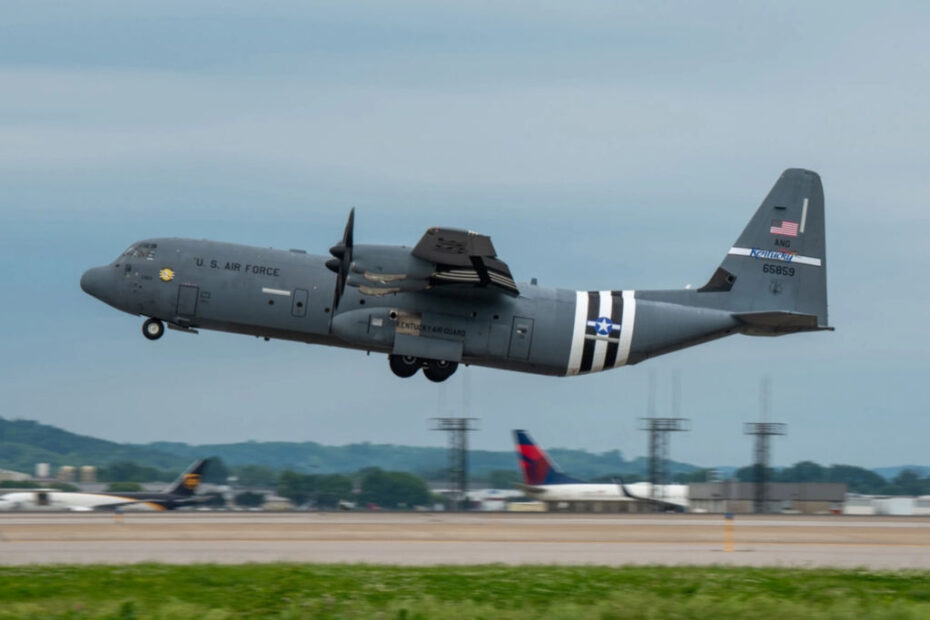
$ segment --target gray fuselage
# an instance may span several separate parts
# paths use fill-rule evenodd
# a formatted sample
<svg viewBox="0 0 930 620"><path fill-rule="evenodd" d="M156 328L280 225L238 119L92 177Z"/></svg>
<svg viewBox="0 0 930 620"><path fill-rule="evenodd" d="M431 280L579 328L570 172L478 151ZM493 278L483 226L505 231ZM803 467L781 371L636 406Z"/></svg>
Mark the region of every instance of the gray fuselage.
<svg viewBox="0 0 930 620"><path fill-rule="evenodd" d="M578 291L514 283L508 266L498 258L489 237L474 232L436 227L428 229L416 247L354 244L354 209L350 214L342 240L330 250L332 257L208 241L168 238L139 241L108 266L89 269L80 284L87 293L121 310L150 317L143 326L143 334L152 341L164 334L164 323L181 330L208 329L386 353L393 373L406 378L421 370L433 382L447 379L460 362L547 375L574 375L610 369L735 333L770 336L828 329L824 200L820 176L805 169L788 169L777 181L706 284L698 289L655 291L612 290Z"/></svg>
<svg viewBox="0 0 930 620"><path fill-rule="evenodd" d="M85 291L116 308L132 314L158 318L175 327L207 329L386 353L399 353L548 375L580 374L637 362L647 357L736 331L737 323L727 311L690 308L660 301L669 295L678 298L689 291L656 293L554 289L521 283L517 297L486 289L446 289L372 296L348 286L334 316L332 307L335 276L325 267L325 256L201 240L165 238L141 241L109 265L90 269L81 280ZM660 332L650 325L668 317Z"/></svg>

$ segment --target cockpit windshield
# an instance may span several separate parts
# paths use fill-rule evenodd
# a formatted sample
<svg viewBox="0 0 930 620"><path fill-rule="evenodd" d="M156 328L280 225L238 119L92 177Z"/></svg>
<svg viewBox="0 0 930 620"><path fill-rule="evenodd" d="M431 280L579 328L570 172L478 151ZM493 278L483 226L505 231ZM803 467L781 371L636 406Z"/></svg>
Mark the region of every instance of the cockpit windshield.
<svg viewBox="0 0 930 620"><path fill-rule="evenodd" d="M157 244L153 243L140 243L129 247L121 256L125 257L142 258L149 260L154 260L157 252Z"/></svg>

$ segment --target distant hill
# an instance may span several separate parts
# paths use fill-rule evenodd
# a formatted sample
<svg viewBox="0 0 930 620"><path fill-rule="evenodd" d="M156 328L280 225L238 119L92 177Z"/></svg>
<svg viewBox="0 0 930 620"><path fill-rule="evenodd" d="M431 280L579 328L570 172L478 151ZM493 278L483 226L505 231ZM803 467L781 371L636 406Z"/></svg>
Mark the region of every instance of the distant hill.
<svg viewBox="0 0 930 620"><path fill-rule="evenodd" d="M130 460L162 469L181 469L190 462L172 453L160 451L152 447L117 443L68 432L55 427L28 420L7 420L0 417L0 468L32 473L37 462L48 462L54 467L65 465L89 465L102 466L115 461Z"/></svg>
<svg viewBox="0 0 930 620"><path fill-rule="evenodd" d="M264 465L276 469L288 469L308 473L325 473L354 472L361 468L375 466L390 470L400 470L425 473L446 467L447 456L444 448L398 446L389 444L360 443L341 446L327 446L314 442L250 442L243 443L195 445L171 442L159 442L148 444L150 448L180 456L190 460L202 455L218 456L229 466L252 464ZM512 456L509 463L495 461L495 468L508 468L514 465ZM477 451L470 454L471 459L480 458L485 454ZM488 453L494 461L495 453Z"/></svg>
<svg viewBox="0 0 930 620"><path fill-rule="evenodd" d="M448 466L448 455L445 447L417 447L386 444L361 443L342 446L327 446L314 442L251 442L197 445L174 442L157 442L146 444L122 444L73 433L51 426L28 420L6 420L0 417L0 467L31 473L37 462L48 462L54 467L65 465L91 465L102 466L118 461L134 461L140 465L178 471L198 457L218 456L229 466L260 464L279 470L290 469L307 473L347 473L374 466L389 470L409 471L426 476L436 475ZM595 454L582 450L552 448L548 453L566 472L583 479L614 475L642 475L646 470L645 458L627 462L618 450ZM471 475L480 477L494 470L515 470L518 462L513 451L472 450L468 453ZM687 472L696 469L693 465L671 462L670 473Z"/></svg>
<svg viewBox="0 0 930 620"><path fill-rule="evenodd" d="M428 476L448 467L448 453L445 447L417 447L386 444L358 443L341 446L327 446L312 442L249 442L230 444L191 445L171 442L155 442L146 447L184 457L189 460L205 455L219 456L229 466L259 464L278 469L289 469L309 473L340 473L353 472L365 467L380 467L384 469L406 471ZM547 451L563 470L583 479L609 475L642 474L646 471L645 459L626 462L618 450L597 454L581 450L555 448ZM468 456L471 475L481 477L491 471L516 469L518 465L514 451L497 451L471 450ZM692 465L672 462L669 469L672 474L698 469Z"/></svg>

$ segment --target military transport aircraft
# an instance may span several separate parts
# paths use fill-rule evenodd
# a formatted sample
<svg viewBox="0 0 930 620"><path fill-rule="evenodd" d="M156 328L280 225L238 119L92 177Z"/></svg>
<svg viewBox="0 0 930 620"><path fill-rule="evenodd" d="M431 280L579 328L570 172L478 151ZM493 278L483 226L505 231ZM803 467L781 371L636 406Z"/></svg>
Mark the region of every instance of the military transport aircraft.
<svg viewBox="0 0 930 620"><path fill-rule="evenodd" d="M683 512L687 510L687 487L683 485L665 485L661 488L664 499L648 497L652 491L650 483L637 483L635 489L619 480L614 483L587 483L562 473L541 448L533 442L526 430L513 430L515 446L524 481L520 487L528 496L553 508L560 504L572 504L598 502L636 502L645 505L656 511L671 512Z"/></svg>
<svg viewBox="0 0 930 620"><path fill-rule="evenodd" d="M202 473L209 459L202 459L195 462L162 492L110 492L90 493L61 491L50 489L41 489L9 493L0 497L0 511L75 511L80 512L98 510L128 510L137 511L170 510L184 506L196 505L203 502L204 497L195 495L200 482Z"/></svg>
<svg viewBox="0 0 930 620"><path fill-rule="evenodd" d="M437 227L428 229L415 247L354 244L354 209L340 241L330 249L331 257L202 240L162 238L136 242L109 265L89 269L80 280L84 291L119 310L148 317L141 328L146 339L158 340L166 327L194 333L200 328L386 353L393 373L408 378L420 370L432 381L444 381L463 363L548 375L578 375L619 367L732 334L773 335L832 329L828 327L823 189L817 173L792 168L783 173L715 272L701 289L570 291L514 282L509 266L499 259L489 237L475 232Z"/></svg>

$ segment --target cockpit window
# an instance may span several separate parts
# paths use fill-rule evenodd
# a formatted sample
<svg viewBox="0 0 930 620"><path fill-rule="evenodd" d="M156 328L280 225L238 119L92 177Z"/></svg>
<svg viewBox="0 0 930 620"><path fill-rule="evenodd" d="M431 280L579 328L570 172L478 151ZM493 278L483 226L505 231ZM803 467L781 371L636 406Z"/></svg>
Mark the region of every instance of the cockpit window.
<svg viewBox="0 0 930 620"><path fill-rule="evenodd" d="M154 260L157 252L157 244L153 243L141 243L129 247L121 256L139 258L143 258L147 260Z"/></svg>

